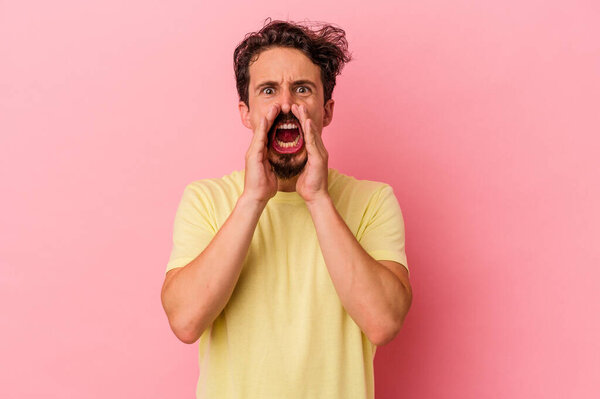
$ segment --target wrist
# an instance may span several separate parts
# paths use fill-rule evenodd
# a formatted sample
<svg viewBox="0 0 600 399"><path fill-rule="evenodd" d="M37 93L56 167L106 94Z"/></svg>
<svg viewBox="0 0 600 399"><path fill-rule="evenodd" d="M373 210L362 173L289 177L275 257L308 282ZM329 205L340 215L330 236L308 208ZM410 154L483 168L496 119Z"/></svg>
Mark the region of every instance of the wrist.
<svg viewBox="0 0 600 399"><path fill-rule="evenodd" d="M315 211L319 209L322 209L326 207L333 206L333 202L329 194L327 192L326 194L320 195L309 201L305 201L309 212L313 213Z"/></svg>
<svg viewBox="0 0 600 399"><path fill-rule="evenodd" d="M253 210L262 211L268 202L268 200L261 200L253 198L243 192L238 199L236 207L240 207L248 210Z"/></svg>

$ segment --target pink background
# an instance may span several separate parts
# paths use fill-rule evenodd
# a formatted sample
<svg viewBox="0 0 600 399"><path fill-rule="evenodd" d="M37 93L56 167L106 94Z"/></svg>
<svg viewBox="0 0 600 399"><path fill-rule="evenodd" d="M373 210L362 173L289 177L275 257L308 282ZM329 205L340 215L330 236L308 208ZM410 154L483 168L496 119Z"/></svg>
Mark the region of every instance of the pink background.
<svg viewBox="0 0 600 399"><path fill-rule="evenodd" d="M390 182L404 212L414 302L401 334L391 343L378 349L375 364L377 398L597 398L600 394L599 250L600 154L600 7L596 1L408 1L383 3L302 1L217 2L216 6L189 1L4 1L0 1L0 168L2 187L0 214L0 398L193 398L197 374L197 346L180 343L170 330L160 302L160 290L170 250L174 214L185 184L196 179L221 176L242 167L251 133L240 124L232 65L232 51L247 32L259 29L265 17L329 21L344 27L355 59L345 67L334 93L336 105L333 123L323 132L332 167L359 178Z"/></svg>

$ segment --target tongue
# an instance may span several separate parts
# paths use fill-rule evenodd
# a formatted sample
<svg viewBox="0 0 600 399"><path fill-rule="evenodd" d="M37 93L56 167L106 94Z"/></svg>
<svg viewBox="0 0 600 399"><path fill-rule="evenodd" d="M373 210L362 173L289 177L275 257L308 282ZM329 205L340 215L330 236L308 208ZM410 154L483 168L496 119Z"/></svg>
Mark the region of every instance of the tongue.
<svg viewBox="0 0 600 399"><path fill-rule="evenodd" d="M299 133L298 129L277 129L276 132L276 137L279 141L284 142L293 142L299 134Z"/></svg>

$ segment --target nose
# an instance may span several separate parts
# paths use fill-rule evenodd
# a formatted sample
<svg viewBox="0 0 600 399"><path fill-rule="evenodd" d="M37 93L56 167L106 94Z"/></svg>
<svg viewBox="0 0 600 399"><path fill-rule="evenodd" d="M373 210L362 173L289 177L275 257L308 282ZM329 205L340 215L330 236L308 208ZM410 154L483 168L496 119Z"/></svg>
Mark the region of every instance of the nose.
<svg viewBox="0 0 600 399"><path fill-rule="evenodd" d="M293 103L294 105L294 98L292 94L289 90L283 90L280 99L281 112L285 114L291 113L291 107Z"/></svg>

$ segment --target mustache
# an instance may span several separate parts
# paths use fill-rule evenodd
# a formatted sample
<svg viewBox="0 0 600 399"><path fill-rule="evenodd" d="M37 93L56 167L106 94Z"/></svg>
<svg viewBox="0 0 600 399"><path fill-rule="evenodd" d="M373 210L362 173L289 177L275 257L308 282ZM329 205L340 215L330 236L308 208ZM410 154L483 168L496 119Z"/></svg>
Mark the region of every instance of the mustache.
<svg viewBox="0 0 600 399"><path fill-rule="evenodd" d="M275 126L280 123L282 123L297 122L299 125L299 121L295 115L291 112L284 114L280 113L275 119L273 123L274 127Z"/></svg>

